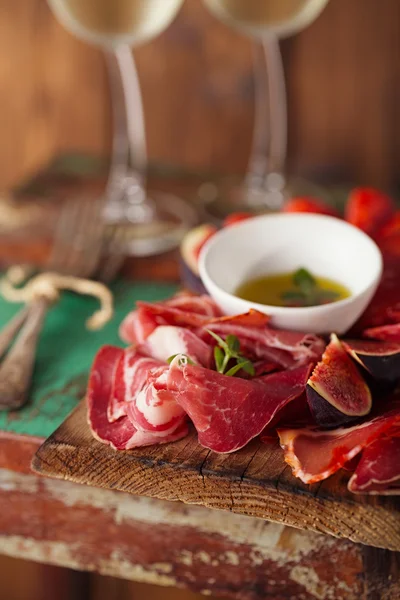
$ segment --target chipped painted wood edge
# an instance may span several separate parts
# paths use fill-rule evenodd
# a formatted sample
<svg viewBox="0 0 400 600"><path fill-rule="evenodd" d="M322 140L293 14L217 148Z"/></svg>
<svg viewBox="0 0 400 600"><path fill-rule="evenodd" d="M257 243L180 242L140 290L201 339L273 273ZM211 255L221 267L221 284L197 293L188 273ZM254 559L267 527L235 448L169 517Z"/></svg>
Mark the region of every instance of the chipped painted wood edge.
<svg viewBox="0 0 400 600"><path fill-rule="evenodd" d="M0 469L0 503L8 509L0 514L0 551L8 555L160 585L184 587L207 594L221 594L238 600L260 600L266 597L294 600L320 600L331 598L337 600L359 600L365 589L362 548L348 541L299 530L245 516L205 508L134 496L120 492L88 487Z"/></svg>
<svg viewBox="0 0 400 600"><path fill-rule="evenodd" d="M0 431L0 468L27 474L31 473L31 460L37 450L44 442L45 438L33 436L17 434L12 432Z"/></svg>

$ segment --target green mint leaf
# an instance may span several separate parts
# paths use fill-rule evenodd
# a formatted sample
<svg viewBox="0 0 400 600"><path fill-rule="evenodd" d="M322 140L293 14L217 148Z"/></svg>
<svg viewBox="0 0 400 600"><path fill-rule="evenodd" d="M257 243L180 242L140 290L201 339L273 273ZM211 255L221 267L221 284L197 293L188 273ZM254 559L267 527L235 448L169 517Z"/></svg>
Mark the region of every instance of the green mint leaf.
<svg viewBox="0 0 400 600"><path fill-rule="evenodd" d="M240 342L236 335L228 335L226 339L226 344L227 342L228 347L232 353L237 353L240 349Z"/></svg>
<svg viewBox="0 0 400 600"><path fill-rule="evenodd" d="M238 363L245 372L252 376L256 375L255 374L255 369L253 363L249 360L245 360L243 363L242 361L238 362Z"/></svg>
<svg viewBox="0 0 400 600"><path fill-rule="evenodd" d="M234 376L238 371L242 369L242 364L240 363L238 363L228 370L225 374L227 376Z"/></svg>
<svg viewBox="0 0 400 600"><path fill-rule="evenodd" d="M215 346L214 351L214 356L216 368L218 372L223 373L223 369L224 353L222 349L219 346Z"/></svg>
<svg viewBox="0 0 400 600"><path fill-rule="evenodd" d="M212 331L208 329L205 330L217 341L217 342L220 347L226 351L224 352L229 352L229 348L226 342L218 335Z"/></svg>
<svg viewBox="0 0 400 600"><path fill-rule="evenodd" d="M309 271L304 268L300 268L294 273L293 278L293 282L303 293L308 294L313 291L317 287L317 283L315 279Z"/></svg>

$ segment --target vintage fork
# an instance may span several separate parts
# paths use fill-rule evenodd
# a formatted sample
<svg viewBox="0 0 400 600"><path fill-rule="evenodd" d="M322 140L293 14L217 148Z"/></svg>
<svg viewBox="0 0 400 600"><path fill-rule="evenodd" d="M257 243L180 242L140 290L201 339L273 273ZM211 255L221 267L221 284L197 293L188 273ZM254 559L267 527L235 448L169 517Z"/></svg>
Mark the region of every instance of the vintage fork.
<svg viewBox="0 0 400 600"><path fill-rule="evenodd" d="M107 226L107 234L105 238L105 226L102 220L100 202L76 200L68 202L63 209L58 224L53 247L46 269L54 272L88 278L94 274L103 253L108 256L101 268L99 275L103 281L110 281L122 265L123 259L123 236L118 228L111 229ZM10 342L10 337L22 320L26 319L14 344L0 366L0 409L16 409L21 407L26 399L32 376L38 342L44 319L50 304L48 299L41 297L22 310L0 334L0 349ZM27 318L24 312L29 311Z"/></svg>

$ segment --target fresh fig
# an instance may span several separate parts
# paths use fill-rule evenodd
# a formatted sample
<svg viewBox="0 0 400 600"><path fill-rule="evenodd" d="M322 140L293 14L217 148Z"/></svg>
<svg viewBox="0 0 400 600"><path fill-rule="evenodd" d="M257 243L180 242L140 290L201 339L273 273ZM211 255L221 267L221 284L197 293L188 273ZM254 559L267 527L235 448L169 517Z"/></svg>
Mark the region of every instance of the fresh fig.
<svg viewBox="0 0 400 600"><path fill-rule="evenodd" d="M375 340L379 340L384 341L400 344L400 323L385 325L366 329L363 333L365 337L371 338Z"/></svg>
<svg viewBox="0 0 400 600"><path fill-rule="evenodd" d="M181 257L181 279L185 287L193 292L201 294L206 292L199 276L198 265L198 260L200 252L205 243L217 232L217 228L213 225L207 224L203 224L189 231L182 240L180 249Z"/></svg>
<svg viewBox="0 0 400 600"><path fill-rule="evenodd" d="M320 362L315 367L312 374L307 383L307 400L312 414L318 424L325 427L337 427L353 421L369 413L372 405L372 397L368 386L354 363L336 335L332 333L330 342L325 351Z"/></svg>
<svg viewBox="0 0 400 600"><path fill-rule="evenodd" d="M347 340L342 342L344 347L351 357L376 379L392 382L400 379L400 343L386 341L352 340Z"/></svg>
<svg viewBox="0 0 400 600"><path fill-rule="evenodd" d="M395 213L394 204L391 198L378 190L371 188L360 188L352 189L347 202L345 212L345 218L348 222L361 229L365 232L373 237L392 219Z"/></svg>

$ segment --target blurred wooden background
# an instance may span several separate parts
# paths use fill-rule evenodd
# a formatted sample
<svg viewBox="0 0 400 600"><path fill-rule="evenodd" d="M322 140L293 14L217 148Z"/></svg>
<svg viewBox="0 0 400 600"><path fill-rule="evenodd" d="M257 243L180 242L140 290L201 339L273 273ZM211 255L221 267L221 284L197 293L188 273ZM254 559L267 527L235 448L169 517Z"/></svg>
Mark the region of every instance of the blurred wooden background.
<svg viewBox="0 0 400 600"><path fill-rule="evenodd" d="M326 174L353 182L362 182L391 188L399 185L400 147L400 0L331 0L320 18L304 32L282 43L288 85L290 126L289 152L291 170L305 174ZM224 172L243 172L248 154L252 122L253 85L250 42L213 19L200 0L187 0L174 25L157 39L138 49L136 53L145 102L150 158L153 163L174 164L188 170ZM74 39L56 23L44 0L3 0L0 4L0 186L12 185L63 150L78 150L107 155L110 139L110 111L103 57L100 52Z"/></svg>

